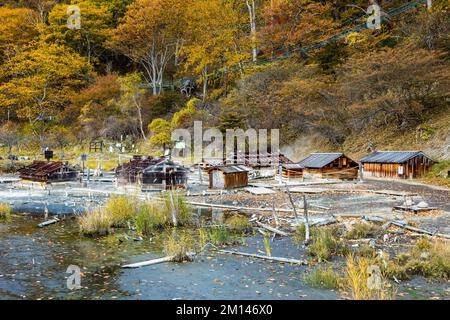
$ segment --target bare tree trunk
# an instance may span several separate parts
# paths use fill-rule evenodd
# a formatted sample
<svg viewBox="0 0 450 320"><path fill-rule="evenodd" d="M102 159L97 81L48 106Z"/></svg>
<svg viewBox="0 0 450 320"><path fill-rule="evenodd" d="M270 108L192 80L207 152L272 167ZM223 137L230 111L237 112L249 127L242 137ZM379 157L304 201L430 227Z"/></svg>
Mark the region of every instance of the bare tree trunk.
<svg viewBox="0 0 450 320"><path fill-rule="evenodd" d="M310 237L309 223L308 210L308 205L307 201L306 196L307 195L303 194L304 208L304 215L305 233L305 240L304 242L306 246L309 243Z"/></svg>
<svg viewBox="0 0 450 320"><path fill-rule="evenodd" d="M251 34L252 42L252 54L253 62L257 62L257 54L256 33L256 7L255 0L246 0L246 4L248 9L250 25Z"/></svg>
<svg viewBox="0 0 450 320"><path fill-rule="evenodd" d="M203 102L206 101L207 93L208 75L208 66L206 65L203 70Z"/></svg>
<svg viewBox="0 0 450 320"><path fill-rule="evenodd" d="M133 100L136 107L138 113L138 117L139 123L140 129L139 127L142 136L144 140L147 140L143 126L142 109L140 105L136 99L137 98L133 97Z"/></svg>

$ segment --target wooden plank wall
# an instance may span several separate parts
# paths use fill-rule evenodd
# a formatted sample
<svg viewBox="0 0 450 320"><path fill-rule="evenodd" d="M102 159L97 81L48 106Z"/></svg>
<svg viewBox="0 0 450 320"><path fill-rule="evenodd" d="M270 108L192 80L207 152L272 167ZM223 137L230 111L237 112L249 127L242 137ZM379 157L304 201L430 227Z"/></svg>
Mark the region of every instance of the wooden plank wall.
<svg viewBox="0 0 450 320"><path fill-rule="evenodd" d="M364 163L363 165L364 175L368 176L379 177L396 178L403 179L414 178L418 178L422 177L428 173L434 163L433 161L423 156L419 156L400 164L396 163ZM403 174L399 174L399 167L403 165Z"/></svg>

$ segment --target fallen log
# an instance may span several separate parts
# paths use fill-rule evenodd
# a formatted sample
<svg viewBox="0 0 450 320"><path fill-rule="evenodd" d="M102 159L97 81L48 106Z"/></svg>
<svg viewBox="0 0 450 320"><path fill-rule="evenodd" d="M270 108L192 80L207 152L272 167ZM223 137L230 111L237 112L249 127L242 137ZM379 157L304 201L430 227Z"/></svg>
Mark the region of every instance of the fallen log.
<svg viewBox="0 0 450 320"><path fill-rule="evenodd" d="M394 225L405 229L411 231L424 234L431 236L441 237L443 238L450 239L450 235L433 232L408 225L407 224L396 221L389 221L389 223Z"/></svg>
<svg viewBox="0 0 450 320"><path fill-rule="evenodd" d="M267 260L276 261L285 263L289 263L303 265L308 264L304 261L299 260L280 257L273 257L256 254L252 254L248 253L234 251L224 250L217 250L217 252L226 254L230 254L244 256L252 257Z"/></svg>
<svg viewBox="0 0 450 320"><path fill-rule="evenodd" d="M258 221L256 221L257 225L276 234L278 234L282 236L289 236L289 234L283 231L277 229L268 225L262 223Z"/></svg>
<svg viewBox="0 0 450 320"><path fill-rule="evenodd" d="M154 259L146 261L135 263L122 266L122 268L139 268L141 267L153 265L161 263L173 261L175 258L175 256L168 256L162 258Z"/></svg>
<svg viewBox="0 0 450 320"><path fill-rule="evenodd" d="M60 221L58 218L53 218L55 219L48 220L37 225L40 228L42 228L56 223Z"/></svg>
<svg viewBox="0 0 450 320"><path fill-rule="evenodd" d="M229 205L217 204L194 202L190 201L186 203L189 204L193 206L202 207L207 207L223 209L235 210L246 211L253 211L268 212L272 212L274 208L264 208L246 207L242 207ZM276 211L279 212L291 213L295 211L293 209L275 208ZM309 210L310 213L324 213L321 211Z"/></svg>
<svg viewBox="0 0 450 320"><path fill-rule="evenodd" d="M382 223L386 222L386 219L383 218L378 216L372 216L366 215L361 218L363 219L370 222L375 222Z"/></svg>

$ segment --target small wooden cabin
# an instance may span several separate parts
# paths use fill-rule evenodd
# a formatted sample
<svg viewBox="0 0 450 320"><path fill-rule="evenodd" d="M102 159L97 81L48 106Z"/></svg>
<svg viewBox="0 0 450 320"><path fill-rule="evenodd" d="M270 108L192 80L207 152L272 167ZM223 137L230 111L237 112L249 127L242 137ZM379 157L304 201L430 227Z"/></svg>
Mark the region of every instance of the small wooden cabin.
<svg viewBox="0 0 450 320"><path fill-rule="evenodd" d="M357 179L359 170L359 164L346 156L342 153L313 153L306 158L300 161L298 164L303 167L303 177L338 179Z"/></svg>
<svg viewBox="0 0 450 320"><path fill-rule="evenodd" d="M303 166L299 165L301 164L289 163L284 163L280 166L282 166L282 173L283 177L288 178L302 178L303 176Z"/></svg>
<svg viewBox="0 0 450 320"><path fill-rule="evenodd" d="M39 161L35 160L31 165L25 167L18 170L21 179L38 182L48 183L57 182L77 181L80 171L73 167L68 164L68 162L50 161Z"/></svg>
<svg viewBox="0 0 450 320"><path fill-rule="evenodd" d="M166 160L159 163L145 168L139 176L139 181L142 187L159 188L167 190L174 189L179 189L186 188L187 183L188 179L188 169L181 165L177 164L170 160Z"/></svg>
<svg viewBox="0 0 450 320"><path fill-rule="evenodd" d="M209 189L229 189L245 187L248 185L248 169L242 166L238 165L233 165L231 166L221 166L212 168L208 171L209 175Z"/></svg>
<svg viewBox="0 0 450 320"><path fill-rule="evenodd" d="M360 162L362 163L364 176L380 177L404 179L420 178L426 174L436 162L421 151L377 151L363 158Z"/></svg>
<svg viewBox="0 0 450 320"><path fill-rule="evenodd" d="M163 162L168 159L164 157L145 156L135 155L132 160L117 167L115 171L117 178L119 184L125 184L134 183L138 182L139 175L143 172L142 171L150 166L155 165L159 163Z"/></svg>

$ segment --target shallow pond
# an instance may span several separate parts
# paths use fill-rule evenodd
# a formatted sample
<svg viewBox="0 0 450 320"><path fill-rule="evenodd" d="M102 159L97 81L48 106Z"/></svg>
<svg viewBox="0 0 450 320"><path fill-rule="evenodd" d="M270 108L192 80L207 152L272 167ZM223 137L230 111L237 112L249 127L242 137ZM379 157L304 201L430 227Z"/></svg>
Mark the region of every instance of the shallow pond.
<svg viewBox="0 0 450 320"><path fill-rule="evenodd" d="M162 257L162 238L166 235L162 234L143 241L135 241L121 233L102 238L88 238L80 236L76 222L71 219L64 220L57 224L42 228L36 227L44 218L28 215L15 215L10 224L0 224L0 299L239 299L340 299L339 295L334 291L311 288L303 282L303 276L307 267L289 265L243 257L207 252L198 256L190 263L167 263L136 269L122 269L120 265ZM403 284L399 291L399 299L419 299L435 297L442 299L448 297L448 286L442 283L432 286L426 280L417 280ZM288 239L279 239L271 243L272 255L300 259L304 258L299 248ZM81 268L81 290L71 290L67 289L68 265L75 265ZM246 237L246 245L237 247L241 251L253 253L265 252L262 236Z"/></svg>
<svg viewBox="0 0 450 320"><path fill-rule="evenodd" d="M336 299L338 294L328 290L312 289L302 284L302 267L281 264L228 255L205 254L197 257L194 262L178 264L168 263L137 269L123 269L119 267L125 263L141 261L163 256L161 249L161 235L144 241L125 240L118 234L103 238L96 239L81 237L75 222L69 219L42 229L36 226L43 219L25 215L13 216L12 223L0 225L0 299L203 299ZM287 239L273 241L272 254L300 258L300 251ZM69 265L79 266L82 272L81 281L82 289L72 291L67 288L67 269ZM247 245L239 249L254 253L265 248L260 237L247 238Z"/></svg>

